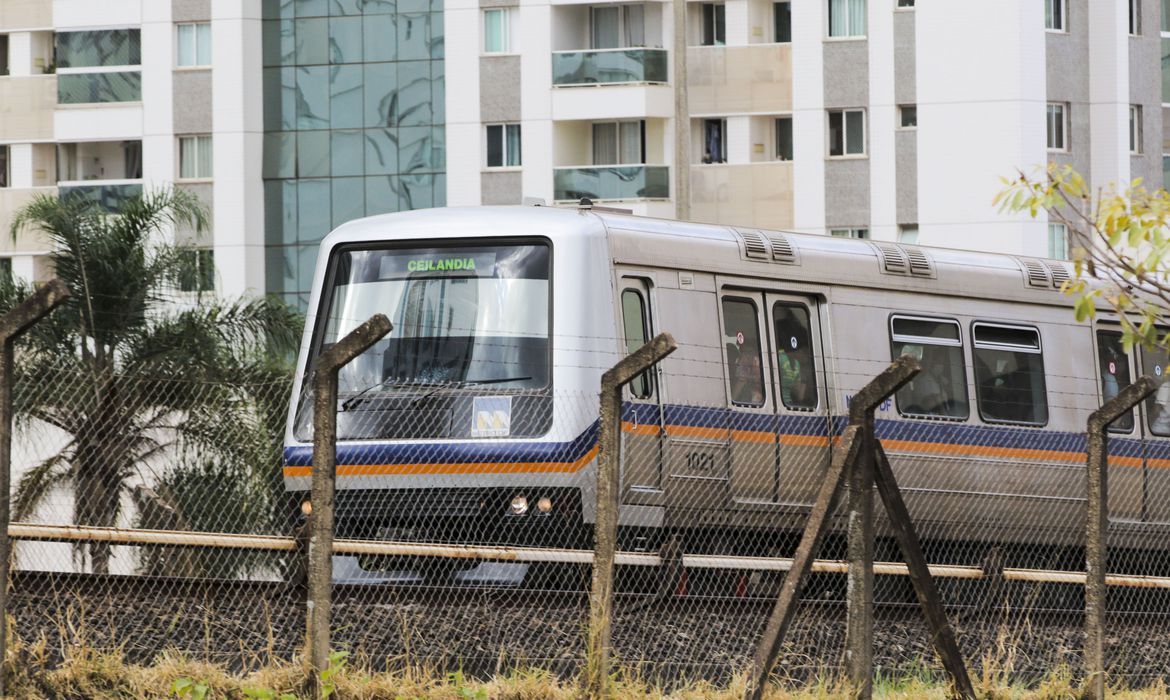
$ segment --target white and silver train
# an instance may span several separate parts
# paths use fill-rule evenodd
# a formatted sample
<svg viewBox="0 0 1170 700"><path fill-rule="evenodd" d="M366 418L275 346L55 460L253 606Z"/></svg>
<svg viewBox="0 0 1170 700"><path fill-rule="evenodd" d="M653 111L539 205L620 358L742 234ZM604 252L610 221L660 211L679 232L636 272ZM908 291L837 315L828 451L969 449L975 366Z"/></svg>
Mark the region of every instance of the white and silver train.
<svg viewBox="0 0 1170 700"><path fill-rule="evenodd" d="M682 532L688 549L742 545L741 552L762 552L802 526L851 396L903 352L921 358L923 373L878 410L876 424L916 522L928 541L991 544L1074 546L1082 540L1084 505L1084 430L1088 414L1140 372L1160 376L1168 358L1161 352L1124 352L1116 319L1078 323L1060 286L1072 270L1059 261L651 219L587 208L488 207L423 210L354 220L333 231L321 245L286 436L284 478L293 499L307 498L311 465L311 401L301 399L314 356L377 311L391 318L395 330L341 372L338 412L338 536L452 542L587 545L593 516L598 390L601 373L659 331L671 331L680 347L654 370L627 387L623 415L622 525L629 545L652 546L664 531ZM1116 545L1138 549L1163 546L1170 529L1170 415L1162 392L1113 426L1110 505Z"/></svg>

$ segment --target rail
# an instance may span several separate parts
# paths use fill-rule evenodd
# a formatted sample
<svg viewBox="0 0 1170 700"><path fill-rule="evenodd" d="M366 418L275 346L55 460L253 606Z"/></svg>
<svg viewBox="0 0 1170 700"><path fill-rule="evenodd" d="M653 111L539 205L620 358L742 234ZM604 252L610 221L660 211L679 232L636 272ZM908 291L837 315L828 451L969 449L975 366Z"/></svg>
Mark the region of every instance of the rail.
<svg viewBox="0 0 1170 700"><path fill-rule="evenodd" d="M291 537L197 532L11 523L8 534L13 540L66 542L85 541L135 546L152 545L274 551L297 551L297 540ZM334 554L467 559L515 563L593 564L593 552L589 550L419 543L344 539L336 539L333 544ZM683 556L684 567L694 569L787 572L793 564L792 558L689 554ZM995 575L1005 581L1085 585L1085 572L1015 568L1005 568ZM1170 589L1170 577L1115 574L1107 574L1106 584L1115 587ZM957 579L981 579L991 576L976 566L931 564L929 570L932 576ZM616 552L615 564L624 566L659 567L663 563L657 553ZM849 563L844 560L814 560L811 570L817 573L847 573ZM874 574L905 577L908 573L906 565L898 562L874 562Z"/></svg>

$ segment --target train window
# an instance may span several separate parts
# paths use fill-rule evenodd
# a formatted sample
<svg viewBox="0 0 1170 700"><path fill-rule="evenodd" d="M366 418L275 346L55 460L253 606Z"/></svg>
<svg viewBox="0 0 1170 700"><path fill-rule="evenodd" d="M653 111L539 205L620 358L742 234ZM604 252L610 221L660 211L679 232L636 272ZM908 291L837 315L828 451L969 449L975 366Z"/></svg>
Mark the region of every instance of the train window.
<svg viewBox="0 0 1170 700"><path fill-rule="evenodd" d="M777 350L777 366L780 383L780 395L784 406L790 409L811 410L816 408L818 401L814 359L811 344L809 312L803 305L782 303L773 305L773 317Z"/></svg>
<svg viewBox="0 0 1170 700"><path fill-rule="evenodd" d="M1170 383L1162 383L1157 391L1146 400L1148 426L1151 433L1158 436L1170 436ZM1167 351L1162 348L1143 348L1141 353L1142 363L1142 373L1158 380L1164 379L1169 365ZM1165 335L1163 330L1159 329L1159 336Z"/></svg>
<svg viewBox="0 0 1170 700"><path fill-rule="evenodd" d="M1048 412L1044 369L1040 335L1036 328L976 323L972 326L974 370L978 405L982 419L989 422L1006 422L1039 425L1047 424Z"/></svg>
<svg viewBox="0 0 1170 700"><path fill-rule="evenodd" d="M641 293L634 289L625 289L621 294L624 336L627 353L631 353L642 347L648 341L648 328L645 303ZM629 385L633 396L644 399L649 398L652 392L649 371L637 376Z"/></svg>
<svg viewBox="0 0 1170 700"><path fill-rule="evenodd" d="M764 405L765 393L761 356L757 306L749 299L726 297L722 301L727 368L730 381L732 404L742 406L760 407Z"/></svg>
<svg viewBox="0 0 1170 700"><path fill-rule="evenodd" d="M896 404L900 414L919 417L936 417L965 420L969 415L966 378L959 323L949 320L894 316L891 320L891 348L894 359L908 353L920 361L923 371L896 393Z"/></svg>
<svg viewBox="0 0 1170 700"><path fill-rule="evenodd" d="M1098 356L1100 368L1102 405L1131 384L1128 354L1124 350L1121 333L1117 331L1097 331ZM1112 431L1130 433L1134 426L1134 416L1132 410L1121 416L1108 428Z"/></svg>

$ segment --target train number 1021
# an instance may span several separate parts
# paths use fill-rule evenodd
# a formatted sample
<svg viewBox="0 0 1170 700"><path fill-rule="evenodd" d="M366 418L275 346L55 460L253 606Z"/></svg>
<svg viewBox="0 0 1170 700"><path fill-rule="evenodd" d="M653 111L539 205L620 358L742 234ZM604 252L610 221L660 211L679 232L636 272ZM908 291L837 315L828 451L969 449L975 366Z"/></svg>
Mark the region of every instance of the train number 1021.
<svg viewBox="0 0 1170 700"><path fill-rule="evenodd" d="M688 452L686 459L686 467L688 472L714 473L715 469L715 458L713 454L702 452Z"/></svg>

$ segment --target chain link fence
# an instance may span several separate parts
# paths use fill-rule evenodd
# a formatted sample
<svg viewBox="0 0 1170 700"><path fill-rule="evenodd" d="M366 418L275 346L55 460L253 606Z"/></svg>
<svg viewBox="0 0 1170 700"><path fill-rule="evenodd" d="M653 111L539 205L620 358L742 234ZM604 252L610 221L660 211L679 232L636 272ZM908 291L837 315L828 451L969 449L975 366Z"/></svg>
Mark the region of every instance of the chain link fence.
<svg viewBox="0 0 1170 700"><path fill-rule="evenodd" d="M26 529L14 549L16 635L28 641L42 637L61 655L72 645L117 650L146 663L167 649L245 669L300 654L304 640L303 515L311 471L311 446L283 447L291 380L229 385L119 374L93 378L62 369L20 379L16 387L14 530L30 526L84 526L87 530ZM343 393L340 405L333 643L360 665L490 674L534 665L573 674L584 664L598 426L596 390L501 391L485 385L389 383L362 396ZM725 683L744 668L754 650L845 419L829 413L822 367L812 387L703 402L704 381L724 396L721 378L691 362L686 401L664 402L656 370L632 385L622 412L622 522L613 633L617 664L625 673L670 684L702 679ZM1046 428L1019 425L1036 406L1003 398L995 408L1016 420L976 421L953 406L913 408L914 420L894 420L922 390L911 385L877 413L876 433L890 458L972 675L1028 683L1063 665L1078 671L1083 643L1085 493L1083 428L1058 429L1061 416L1097 405L1096 388L1086 379L1078 391L1048 392ZM1115 434L1110 444L1110 574L1110 676L1140 687L1164 678L1170 562L1165 544L1170 498L1160 445L1132 434ZM839 506L776 671L799 683L838 673L844 647L845 521ZM943 676L879 504L876 661L882 674ZM837 381L860 387L884 365L838 359ZM176 539L122 544L143 531L210 534L193 545ZM309 445L311 415L298 410L293 435ZM98 589L81 574L112 574Z"/></svg>

